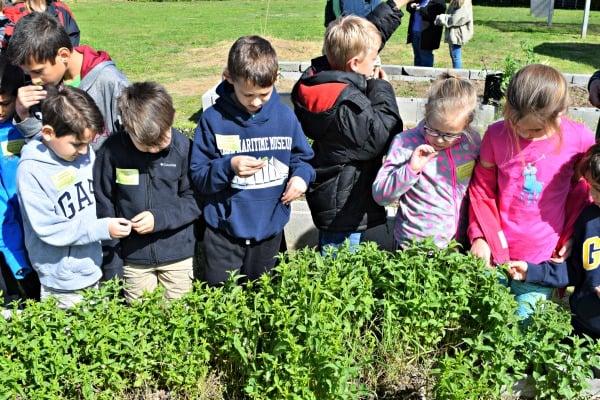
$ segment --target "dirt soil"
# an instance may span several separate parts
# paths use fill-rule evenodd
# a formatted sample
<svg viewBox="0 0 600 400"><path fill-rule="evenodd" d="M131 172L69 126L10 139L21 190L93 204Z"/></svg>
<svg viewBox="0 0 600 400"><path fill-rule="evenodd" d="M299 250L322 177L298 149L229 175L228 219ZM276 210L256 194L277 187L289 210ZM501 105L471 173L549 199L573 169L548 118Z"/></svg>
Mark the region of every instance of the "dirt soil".
<svg viewBox="0 0 600 400"><path fill-rule="evenodd" d="M416 82L397 80L392 80L391 82L397 97L408 97L423 98L427 97L427 91L431 82L423 81ZM569 93L571 101L571 106L576 107L592 107L589 102L587 89L577 86L569 85ZM480 80L473 80L471 82L475 85L479 97L482 98L484 91L484 81Z"/></svg>
<svg viewBox="0 0 600 400"><path fill-rule="evenodd" d="M414 81L390 80L397 97L422 98L427 97L427 91L430 86L431 82L427 81ZM586 89L578 86L569 86L569 93L571 100L571 106L576 107L592 107L588 99L588 93ZM281 80L276 85L278 92L290 92L295 82L290 80ZM482 98L484 91L484 81L480 80L473 80L472 82L475 86L479 97Z"/></svg>

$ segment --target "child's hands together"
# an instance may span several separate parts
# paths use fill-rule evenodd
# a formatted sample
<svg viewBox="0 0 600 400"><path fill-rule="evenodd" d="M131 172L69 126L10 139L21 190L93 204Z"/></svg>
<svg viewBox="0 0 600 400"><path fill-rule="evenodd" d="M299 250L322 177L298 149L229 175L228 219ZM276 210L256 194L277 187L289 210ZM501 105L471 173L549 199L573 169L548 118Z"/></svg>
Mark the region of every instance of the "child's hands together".
<svg viewBox="0 0 600 400"><path fill-rule="evenodd" d="M299 197L306 192L307 188L307 184L303 179L298 176L293 176L288 182L285 190L282 196L281 201L286 205L287 205Z"/></svg>
<svg viewBox="0 0 600 400"><path fill-rule="evenodd" d="M126 219L122 218L110 218L108 226L110 237L113 239L118 239L126 237L130 234L132 226L130 221Z"/></svg>
<svg viewBox="0 0 600 400"><path fill-rule="evenodd" d="M430 145L426 144L423 144L416 147L412 154L409 162L409 166L412 171L416 173L420 173L427 163L432 159L438 154L436 150Z"/></svg>
<svg viewBox="0 0 600 400"><path fill-rule="evenodd" d="M152 233L154 229L154 218L153 214L149 211L143 211L135 216L131 219L133 231L134 229L139 235L145 234Z"/></svg>
<svg viewBox="0 0 600 400"><path fill-rule="evenodd" d="M266 162L265 160L260 159L250 156L241 155L232 157L231 161L231 165L236 175L243 178L252 176L261 169L262 169Z"/></svg>
<svg viewBox="0 0 600 400"><path fill-rule="evenodd" d="M527 262L523 261L509 261L508 264L509 270L508 268L508 273L513 280L522 281L526 280L528 267Z"/></svg>
<svg viewBox="0 0 600 400"><path fill-rule="evenodd" d="M15 109L19 117L23 120L30 116L29 111L30 107L39 103L46 98L47 92L42 85L31 84L31 85L21 87L18 90Z"/></svg>

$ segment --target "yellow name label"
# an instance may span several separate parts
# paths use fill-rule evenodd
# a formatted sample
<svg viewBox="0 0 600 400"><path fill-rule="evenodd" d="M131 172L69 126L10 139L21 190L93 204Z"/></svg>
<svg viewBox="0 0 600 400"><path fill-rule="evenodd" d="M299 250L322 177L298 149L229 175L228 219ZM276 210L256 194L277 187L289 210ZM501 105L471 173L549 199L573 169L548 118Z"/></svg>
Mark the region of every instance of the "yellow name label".
<svg viewBox="0 0 600 400"><path fill-rule="evenodd" d="M460 180L470 179L471 176L473 172L475 164L474 160L468 162L457 167L456 170L457 178Z"/></svg>
<svg viewBox="0 0 600 400"><path fill-rule="evenodd" d="M116 168L116 183L124 185L139 185L139 171L136 169L126 169Z"/></svg>
<svg viewBox="0 0 600 400"><path fill-rule="evenodd" d="M25 143L25 139L16 139L14 140L4 141L0 143L1 148L4 156L9 156L20 155L22 147L23 147Z"/></svg>
<svg viewBox="0 0 600 400"><path fill-rule="evenodd" d="M215 134L216 142L218 149L224 154L235 153L241 151L241 144L240 140L239 135L225 135Z"/></svg>
<svg viewBox="0 0 600 400"><path fill-rule="evenodd" d="M76 182L76 173L73 169L69 168L62 171L52 176L51 179L57 191L61 191L68 187L72 185Z"/></svg>

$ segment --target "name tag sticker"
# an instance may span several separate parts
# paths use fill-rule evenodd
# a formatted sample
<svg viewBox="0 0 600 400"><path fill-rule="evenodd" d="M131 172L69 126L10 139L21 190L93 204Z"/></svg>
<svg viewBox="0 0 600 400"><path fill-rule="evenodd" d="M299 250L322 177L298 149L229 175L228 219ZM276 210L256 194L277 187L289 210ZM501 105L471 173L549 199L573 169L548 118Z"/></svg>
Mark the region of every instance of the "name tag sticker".
<svg viewBox="0 0 600 400"><path fill-rule="evenodd" d="M215 134L216 142L218 149L223 153L229 153L240 152L241 148L240 140L239 135L225 135Z"/></svg>
<svg viewBox="0 0 600 400"><path fill-rule="evenodd" d="M456 169L457 179L462 180L469 179L471 176L473 172L475 164L475 161L473 160L459 166Z"/></svg>
<svg viewBox="0 0 600 400"><path fill-rule="evenodd" d="M25 143L25 139L16 139L14 140L4 141L0 143L3 155L6 156L20 155L22 147L23 147Z"/></svg>
<svg viewBox="0 0 600 400"><path fill-rule="evenodd" d="M52 176L51 179L57 191L61 191L74 184L76 180L76 173L73 169L69 168L58 173Z"/></svg>
<svg viewBox="0 0 600 400"><path fill-rule="evenodd" d="M139 171L136 169L126 169L116 168L116 183L124 185L139 185Z"/></svg>

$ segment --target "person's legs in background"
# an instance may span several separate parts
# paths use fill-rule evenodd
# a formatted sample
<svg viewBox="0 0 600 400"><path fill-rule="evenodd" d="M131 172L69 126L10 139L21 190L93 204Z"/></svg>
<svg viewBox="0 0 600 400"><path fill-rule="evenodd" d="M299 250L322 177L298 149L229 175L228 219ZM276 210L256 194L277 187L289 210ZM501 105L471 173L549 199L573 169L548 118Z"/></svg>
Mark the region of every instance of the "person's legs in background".
<svg viewBox="0 0 600 400"><path fill-rule="evenodd" d="M455 69L461 69L462 67L462 56L461 45L449 44L450 55L452 62L452 68Z"/></svg>

